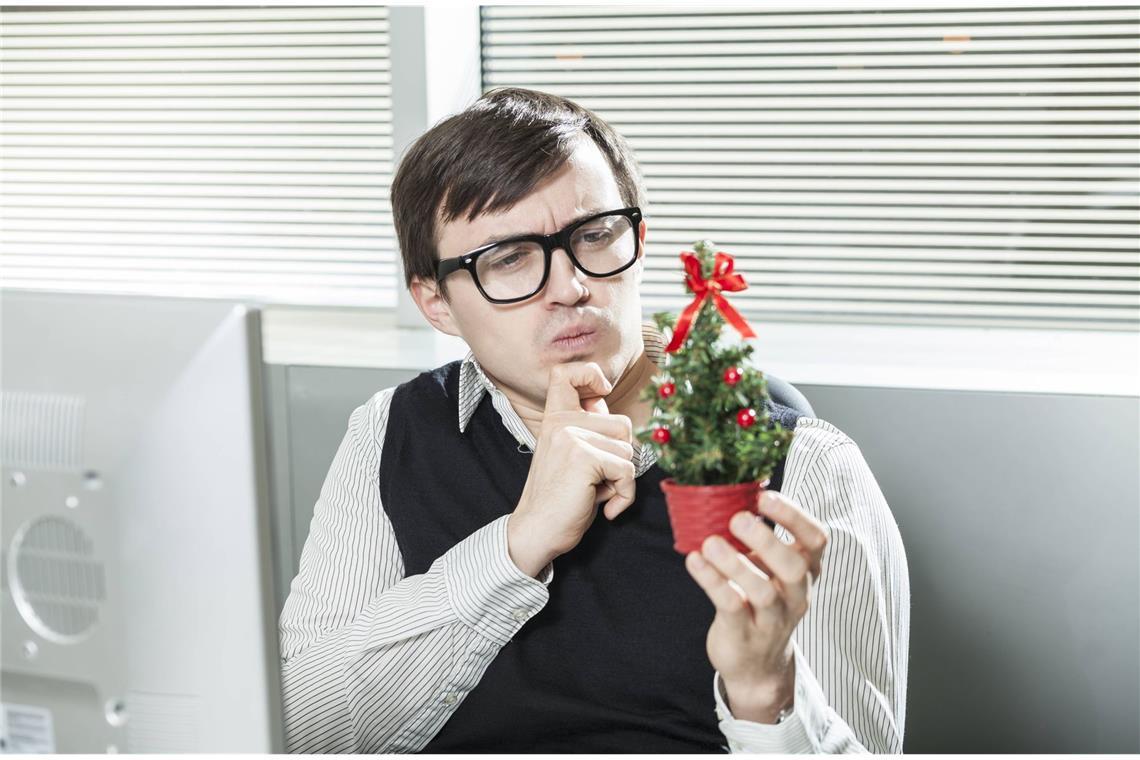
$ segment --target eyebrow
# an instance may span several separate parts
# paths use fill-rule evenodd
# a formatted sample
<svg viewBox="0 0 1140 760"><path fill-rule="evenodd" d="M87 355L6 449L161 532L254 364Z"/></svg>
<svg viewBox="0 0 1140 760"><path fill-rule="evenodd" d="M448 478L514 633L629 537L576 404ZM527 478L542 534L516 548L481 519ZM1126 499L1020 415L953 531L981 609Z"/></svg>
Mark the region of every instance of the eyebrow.
<svg viewBox="0 0 1140 760"><path fill-rule="evenodd" d="M497 235L489 237L475 247L481 248L494 243L503 242L515 238L542 233L526 232L521 232L504 236ZM568 226L605 211L607 209L594 207L595 208L580 215L569 222L566 226Z"/></svg>

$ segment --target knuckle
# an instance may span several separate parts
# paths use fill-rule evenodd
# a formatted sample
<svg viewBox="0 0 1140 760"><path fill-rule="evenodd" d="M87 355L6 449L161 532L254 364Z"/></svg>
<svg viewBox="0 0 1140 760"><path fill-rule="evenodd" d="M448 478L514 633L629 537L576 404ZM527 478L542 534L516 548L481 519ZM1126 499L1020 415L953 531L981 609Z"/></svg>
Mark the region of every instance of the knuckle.
<svg viewBox="0 0 1140 760"><path fill-rule="evenodd" d="M564 412L552 412L544 416L544 429L548 428L552 431L556 432L564 428L569 424L570 420Z"/></svg>
<svg viewBox="0 0 1140 760"><path fill-rule="evenodd" d="M755 594L755 599L757 604L762 607L767 607L773 605L779 597L778 593L774 589L770 584L767 584Z"/></svg>
<svg viewBox="0 0 1140 760"><path fill-rule="evenodd" d="M591 452L592 447L583 438L574 435L568 430L566 434L569 439L568 443L574 456L579 459L592 459Z"/></svg>
<svg viewBox="0 0 1140 760"><path fill-rule="evenodd" d="M771 529L768 529L758 520L745 527L744 536L750 545L762 548L767 547L770 541L777 540L774 533Z"/></svg>

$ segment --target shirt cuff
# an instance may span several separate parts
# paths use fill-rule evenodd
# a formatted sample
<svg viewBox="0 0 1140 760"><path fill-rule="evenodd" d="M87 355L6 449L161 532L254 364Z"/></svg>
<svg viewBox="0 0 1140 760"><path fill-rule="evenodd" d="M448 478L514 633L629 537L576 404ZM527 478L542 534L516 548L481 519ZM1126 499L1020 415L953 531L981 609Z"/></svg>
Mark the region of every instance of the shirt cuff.
<svg viewBox="0 0 1140 760"><path fill-rule="evenodd" d="M465 624L501 646L509 642L522 625L541 610L549 599L548 587L553 577L553 563L548 563L537 580L524 572L510 559L507 541L507 514L481 528L445 554L445 577L450 601L457 615Z"/></svg>
<svg viewBox="0 0 1140 760"><path fill-rule="evenodd" d="M793 710L780 724L767 724L733 718L727 706L727 696L719 672L714 673L714 692L719 728L728 740L730 752L763 753L818 753L829 725L828 705L820 687L797 643L792 639L796 667Z"/></svg>

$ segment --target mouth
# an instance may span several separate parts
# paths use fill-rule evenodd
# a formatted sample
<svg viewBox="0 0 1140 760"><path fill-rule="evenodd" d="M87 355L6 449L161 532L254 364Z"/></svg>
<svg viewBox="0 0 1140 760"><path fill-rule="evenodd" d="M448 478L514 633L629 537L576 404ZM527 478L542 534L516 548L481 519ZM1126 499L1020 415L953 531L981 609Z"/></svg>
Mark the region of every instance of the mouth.
<svg viewBox="0 0 1140 760"><path fill-rule="evenodd" d="M590 330L575 330L572 333L556 339L551 342L551 345L557 349L574 351L581 350L590 346L595 342L598 336L597 332Z"/></svg>

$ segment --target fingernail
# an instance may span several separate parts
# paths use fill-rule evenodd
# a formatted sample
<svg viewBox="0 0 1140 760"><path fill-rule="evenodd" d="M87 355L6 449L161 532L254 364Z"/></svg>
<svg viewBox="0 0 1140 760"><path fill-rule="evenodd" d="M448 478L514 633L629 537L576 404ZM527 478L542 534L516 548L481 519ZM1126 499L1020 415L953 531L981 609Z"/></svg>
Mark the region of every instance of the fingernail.
<svg viewBox="0 0 1140 760"><path fill-rule="evenodd" d="M741 512L734 516L732 520L731 527L738 532L743 532L749 529L754 523L754 519L745 513Z"/></svg>
<svg viewBox="0 0 1140 760"><path fill-rule="evenodd" d="M765 491L761 500L762 506L769 507L774 506L778 498L770 491Z"/></svg>
<svg viewBox="0 0 1140 760"><path fill-rule="evenodd" d="M698 552L690 552L690 556L693 567L698 570L703 569L706 565L704 560Z"/></svg>

